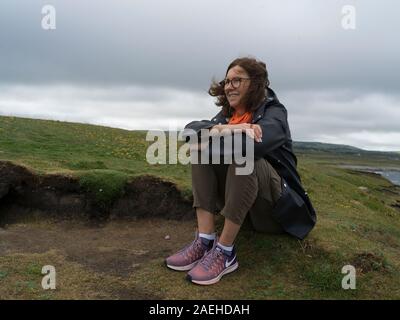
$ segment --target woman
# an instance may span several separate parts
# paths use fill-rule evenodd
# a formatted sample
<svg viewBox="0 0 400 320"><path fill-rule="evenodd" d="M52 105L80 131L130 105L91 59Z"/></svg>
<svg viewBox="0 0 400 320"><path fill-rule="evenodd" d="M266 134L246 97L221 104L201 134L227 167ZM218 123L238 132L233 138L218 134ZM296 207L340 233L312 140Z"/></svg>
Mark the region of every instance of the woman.
<svg viewBox="0 0 400 320"><path fill-rule="evenodd" d="M208 285L218 282L223 275L234 271L239 267L234 241L247 214L256 231L270 233L287 233L300 239L304 238L314 226L316 221L315 213L307 194L302 187L300 178L296 168L297 159L292 150L292 141L285 108L279 101L274 92L270 87L265 63L252 58L245 57L234 60L228 67L224 80L219 83L213 82L208 93L217 98L216 105L223 108L212 120L193 121L186 125L185 129L190 129L199 134L203 128L223 131L241 130L254 139L254 170L248 175L234 174L238 165L234 162L230 164L192 164L192 185L194 202L193 206L196 210L198 229L193 242L166 259L166 265L171 269L188 272L187 279L195 284ZM225 218L223 230L219 238L215 232L214 217L220 212Z"/></svg>

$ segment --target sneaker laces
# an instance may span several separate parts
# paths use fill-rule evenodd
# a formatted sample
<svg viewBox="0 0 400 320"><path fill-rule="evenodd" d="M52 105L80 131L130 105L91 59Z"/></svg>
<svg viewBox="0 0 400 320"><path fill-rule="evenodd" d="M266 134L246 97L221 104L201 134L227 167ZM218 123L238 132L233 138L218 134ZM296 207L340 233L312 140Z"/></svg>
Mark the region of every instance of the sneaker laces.
<svg viewBox="0 0 400 320"><path fill-rule="evenodd" d="M200 261L201 265L208 270L211 268L212 268L213 263L214 263L220 259L224 255L222 251L216 249L216 246L214 249L207 252Z"/></svg>
<svg viewBox="0 0 400 320"><path fill-rule="evenodd" d="M199 238L194 240L193 239L192 243L188 244L185 248L182 249L182 253L183 253L185 257L188 257L190 249L191 250L197 250L198 248L202 246L201 239Z"/></svg>

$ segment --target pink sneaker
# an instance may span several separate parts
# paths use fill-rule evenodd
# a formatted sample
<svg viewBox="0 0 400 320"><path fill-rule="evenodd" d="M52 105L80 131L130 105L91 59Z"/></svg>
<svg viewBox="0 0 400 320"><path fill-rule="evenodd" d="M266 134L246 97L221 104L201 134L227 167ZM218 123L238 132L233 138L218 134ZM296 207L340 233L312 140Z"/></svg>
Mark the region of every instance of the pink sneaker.
<svg viewBox="0 0 400 320"><path fill-rule="evenodd" d="M195 239L192 243L186 246L182 249L165 259L166 266L174 270L181 271L187 271L193 268L197 263L204 255L208 251L213 247L214 240L209 240L204 238L200 238L196 231Z"/></svg>
<svg viewBox="0 0 400 320"><path fill-rule="evenodd" d="M232 252L228 252L217 246L217 240L216 238L213 248L205 254L201 260L188 272L187 276L187 280L197 284L204 285L209 285L213 284L217 282L225 275L234 271L238 268L238 264L236 256L236 251L234 247Z"/></svg>

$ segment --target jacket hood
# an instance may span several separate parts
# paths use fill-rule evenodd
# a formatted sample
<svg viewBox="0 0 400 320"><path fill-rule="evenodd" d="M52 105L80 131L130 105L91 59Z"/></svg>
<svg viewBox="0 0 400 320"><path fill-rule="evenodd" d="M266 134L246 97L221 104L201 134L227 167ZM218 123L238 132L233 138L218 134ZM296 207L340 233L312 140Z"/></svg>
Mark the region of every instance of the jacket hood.
<svg viewBox="0 0 400 320"><path fill-rule="evenodd" d="M267 104L271 104L280 103L279 99L277 98L276 94L271 88L267 88L267 96L265 102Z"/></svg>
<svg viewBox="0 0 400 320"><path fill-rule="evenodd" d="M283 107L283 106L280 102L275 93L271 88L267 88L267 97L253 113L253 119L256 119L261 118L266 108L273 105L277 105L281 107Z"/></svg>

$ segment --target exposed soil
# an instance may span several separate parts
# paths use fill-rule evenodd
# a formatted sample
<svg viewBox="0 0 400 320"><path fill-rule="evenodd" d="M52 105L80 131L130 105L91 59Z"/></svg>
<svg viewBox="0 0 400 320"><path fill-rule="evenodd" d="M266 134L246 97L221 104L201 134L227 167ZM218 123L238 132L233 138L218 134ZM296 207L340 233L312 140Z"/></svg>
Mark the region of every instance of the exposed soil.
<svg viewBox="0 0 400 320"><path fill-rule="evenodd" d="M70 272L67 267L70 263L77 264L83 272L97 276L102 282L91 281L91 287L86 289L103 298L118 299L160 299L164 297L159 293L150 291L137 285L131 285L129 281L143 268L148 268L147 264L156 261L157 265L162 265L165 258L193 239L195 227L194 221L176 221L157 218L124 221L123 219L95 226L91 226L78 221L46 221L12 224L0 229L0 257L13 256L18 254L28 258L40 254L47 255L46 264L55 265L61 283L60 288L61 292L73 287ZM116 279L113 286L107 285L109 277ZM52 251L53 255L47 254Z"/></svg>
<svg viewBox="0 0 400 320"><path fill-rule="evenodd" d="M392 207L400 211L400 201L398 200L396 200L396 202L391 204Z"/></svg>
<svg viewBox="0 0 400 320"><path fill-rule="evenodd" d="M368 171L359 170L351 169L349 169L345 170L351 174L358 175L362 174L361 175L376 177L381 177L381 175L377 173Z"/></svg>
<svg viewBox="0 0 400 320"><path fill-rule="evenodd" d="M63 175L38 175L25 168L6 161L0 161L0 257L7 258L16 255L21 259L36 261L38 255L42 256L48 264L57 264L63 268L77 268L90 276L108 279L100 282L91 281L95 287L87 289L93 298L136 299L163 298L160 294L129 284L141 268L148 263L163 263L163 258L172 253L192 239L195 228L194 213L191 201L183 198L181 193L173 183L148 175L135 178L125 185L122 196L106 207L98 205L95 198L82 188L77 178ZM64 271L65 282L74 281L66 275L72 273ZM9 297L14 297L12 293L2 293ZM82 293L76 293L78 298L82 298ZM16 271L9 270L13 275Z"/></svg>
<svg viewBox="0 0 400 320"><path fill-rule="evenodd" d="M379 191L386 193L390 195L394 195L395 196L400 195L400 187L395 185L391 185L393 186L386 187L382 187L377 189Z"/></svg>
<svg viewBox="0 0 400 320"><path fill-rule="evenodd" d="M69 218L106 219L116 217L132 217L136 218L145 217L162 217L168 219L191 220L195 215L190 201L183 198L181 193L173 183L148 175L142 176L130 181L126 184L121 197L108 206L99 206L93 196L82 189L77 178L61 175L38 175L21 166L3 160L0 164L0 226L6 223L18 222L22 216L34 214L49 217Z"/></svg>
<svg viewBox="0 0 400 320"><path fill-rule="evenodd" d="M357 254L354 258L352 264L360 273L365 273L373 271L381 271L386 269L386 267L384 259L382 256L378 256L372 253L368 252L364 252L364 253Z"/></svg>

